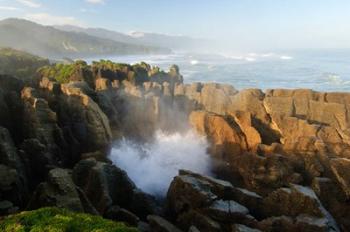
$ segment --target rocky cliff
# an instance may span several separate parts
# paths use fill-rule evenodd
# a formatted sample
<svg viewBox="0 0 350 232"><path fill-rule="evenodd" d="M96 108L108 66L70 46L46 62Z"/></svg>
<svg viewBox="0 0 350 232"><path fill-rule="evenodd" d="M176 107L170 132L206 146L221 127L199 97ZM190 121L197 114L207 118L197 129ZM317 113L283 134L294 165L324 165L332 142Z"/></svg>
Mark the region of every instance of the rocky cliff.
<svg viewBox="0 0 350 232"><path fill-rule="evenodd" d="M349 202L350 192L350 140L349 123L350 93L323 93L310 90L268 90L250 89L238 91L232 86L212 83L201 83L185 84L177 66L172 66L167 73L144 63L133 65L96 62L91 65L77 65L65 78L65 84L55 80L55 72L41 72L30 87L16 78L4 75L0 76L0 190L0 210L3 215L25 209L34 209L47 206L56 206L93 214L99 214L111 219L124 221L143 230L162 231L327 231L346 231L350 226ZM190 126L207 137L210 143L209 152L213 161L212 169L217 179L182 170L172 182L167 195L166 204L161 204L153 197L139 190L124 171L110 163L107 156L112 142L126 136L140 142L149 141L156 130L177 131Z"/></svg>

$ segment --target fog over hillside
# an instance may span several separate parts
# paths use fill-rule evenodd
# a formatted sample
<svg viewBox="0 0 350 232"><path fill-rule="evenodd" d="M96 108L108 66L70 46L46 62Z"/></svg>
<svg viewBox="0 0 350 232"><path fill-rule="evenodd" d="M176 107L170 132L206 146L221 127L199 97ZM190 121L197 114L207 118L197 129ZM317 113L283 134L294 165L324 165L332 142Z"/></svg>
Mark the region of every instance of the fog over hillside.
<svg viewBox="0 0 350 232"><path fill-rule="evenodd" d="M196 52L211 51L215 50L214 47L214 41L206 39L201 39L193 38L188 36L174 35L170 35L158 33L153 33L136 31L132 31L128 33L123 33L111 30L100 28L84 28L76 26L68 25L56 25L55 28L66 31L81 32L85 33L89 35L112 40L120 42L142 45L159 47L168 48L177 51Z"/></svg>
<svg viewBox="0 0 350 232"><path fill-rule="evenodd" d="M99 37L89 35L85 33L62 31L50 26L44 26L27 20L11 18L0 21L0 47L10 47L26 51L38 55L51 58L56 58L69 57L73 58L78 57L93 57L105 55L116 55L139 54L150 54L169 53L170 49L144 45L127 43L127 41L121 42Z"/></svg>

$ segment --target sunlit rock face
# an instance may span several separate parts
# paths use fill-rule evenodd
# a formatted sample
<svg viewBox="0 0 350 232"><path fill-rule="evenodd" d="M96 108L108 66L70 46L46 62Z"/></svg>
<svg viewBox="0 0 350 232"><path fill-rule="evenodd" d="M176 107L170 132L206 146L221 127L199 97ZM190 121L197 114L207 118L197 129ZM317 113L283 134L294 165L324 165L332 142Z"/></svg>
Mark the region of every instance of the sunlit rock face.
<svg viewBox="0 0 350 232"><path fill-rule="evenodd" d="M190 228L208 231L230 231L245 228L266 231L285 231L287 227L292 231L334 231L350 227L350 209L348 204L350 179L347 173L350 157L349 111L350 93L323 93L310 90L266 90L250 89L238 91L231 86L211 83L185 84L177 66L173 66L168 73L143 63L136 65L116 64L105 61L90 66L81 62L73 65L75 72L66 78L69 83L63 83L42 74L28 87L14 77L0 76L1 140L0 163L1 171L0 186L3 191L0 195L5 214L25 207L31 198L41 206L45 206L45 201L37 201L39 196L51 196L68 199L68 195L74 193L74 205L80 205L79 210L111 215L128 215L135 224L139 219L145 221L149 214L161 214L165 206L157 201L153 196L161 196L169 204L167 214L162 214L169 223L186 230ZM61 191L65 184L58 188L54 183L51 170L62 167L64 175L58 175L60 184L69 179L69 190ZM157 226L166 222L156 217L149 217ZM180 168L189 170L177 174ZM300 202L308 206L306 211Z"/></svg>

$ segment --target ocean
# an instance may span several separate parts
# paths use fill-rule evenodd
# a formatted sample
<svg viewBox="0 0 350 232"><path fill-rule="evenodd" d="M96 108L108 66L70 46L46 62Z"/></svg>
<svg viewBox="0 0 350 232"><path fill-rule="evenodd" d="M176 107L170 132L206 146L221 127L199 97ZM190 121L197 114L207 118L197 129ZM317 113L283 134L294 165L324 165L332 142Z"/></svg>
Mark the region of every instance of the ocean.
<svg viewBox="0 0 350 232"><path fill-rule="evenodd" d="M329 91L346 92L350 91L350 50L312 50L308 51L269 52L263 53L251 53L235 55L175 53L168 55L146 55L110 57L109 59L115 62L130 63L137 63L142 61L159 67L166 70L173 64L178 65L186 83L197 82L208 82L227 83L233 85L236 89L253 88L267 89L276 88L286 88L290 89L299 88L305 88L320 91Z"/></svg>

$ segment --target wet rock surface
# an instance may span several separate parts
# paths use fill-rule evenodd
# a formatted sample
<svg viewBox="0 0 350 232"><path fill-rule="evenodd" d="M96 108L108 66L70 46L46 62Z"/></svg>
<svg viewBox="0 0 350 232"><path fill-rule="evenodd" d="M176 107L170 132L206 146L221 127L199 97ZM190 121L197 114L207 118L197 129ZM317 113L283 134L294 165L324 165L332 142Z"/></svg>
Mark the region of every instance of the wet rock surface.
<svg viewBox="0 0 350 232"><path fill-rule="evenodd" d="M182 229L187 230L193 226L201 231L233 231L254 231L315 231L319 230L324 231L339 231L339 227L333 217L324 207L312 189L303 186L291 184L289 188L280 188L263 197L253 192L240 188L235 187L228 182L201 175L186 171L180 171L179 175L172 182L167 195L169 213L175 216L174 220Z"/></svg>
<svg viewBox="0 0 350 232"><path fill-rule="evenodd" d="M350 163L350 93L323 93L305 89L291 90L277 89L264 91L256 89L236 90L233 86L211 83L199 83L185 84L177 66L172 66L168 73L143 63L136 65L93 65L76 70L69 79L69 83L61 84L52 77L41 75L28 85L11 76L0 75L0 214L7 214L19 210L49 206L57 206L102 215L155 231L170 231L175 230L194 231L349 231L350 225L350 177L349 173ZM125 137L140 141L151 141L156 130L179 131L190 126L208 139L210 145L208 151L212 158L214 178L182 170L171 183L163 209L153 197L139 190L124 171L112 164L107 157L112 141Z"/></svg>

